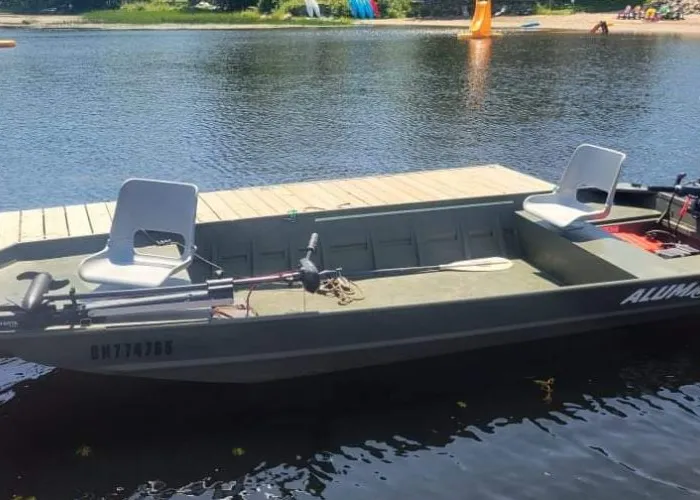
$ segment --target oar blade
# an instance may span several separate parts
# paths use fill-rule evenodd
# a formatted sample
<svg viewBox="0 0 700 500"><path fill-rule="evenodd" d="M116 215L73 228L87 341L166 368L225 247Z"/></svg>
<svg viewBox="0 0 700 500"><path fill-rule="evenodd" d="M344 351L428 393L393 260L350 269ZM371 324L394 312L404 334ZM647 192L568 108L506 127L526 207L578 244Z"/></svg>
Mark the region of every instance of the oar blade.
<svg viewBox="0 0 700 500"><path fill-rule="evenodd" d="M488 257L490 258L474 259L454 262L440 266L440 270L450 271L471 272L485 272L506 270L512 267L513 265L512 261L501 257Z"/></svg>

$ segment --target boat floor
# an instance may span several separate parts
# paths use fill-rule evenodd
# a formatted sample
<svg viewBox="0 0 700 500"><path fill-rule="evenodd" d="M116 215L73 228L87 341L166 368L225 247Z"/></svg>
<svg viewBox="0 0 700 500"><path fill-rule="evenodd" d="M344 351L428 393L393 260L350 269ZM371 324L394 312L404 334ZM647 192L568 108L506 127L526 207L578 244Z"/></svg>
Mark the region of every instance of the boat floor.
<svg viewBox="0 0 700 500"><path fill-rule="evenodd" d="M325 294L311 294L304 292L300 286L272 289L254 290L250 297L250 308L261 316L315 311L324 312L378 308L441 302L556 289L562 286L523 260L513 260L513 266L507 270L483 272L442 271L409 275L364 279L353 282L357 287L350 287L350 303L340 304L339 298L331 293ZM245 302L247 293L240 291L236 302Z"/></svg>
<svg viewBox="0 0 700 500"><path fill-rule="evenodd" d="M324 312L365 309L448 301L554 289L562 286L523 260L515 259L511 268L499 271L479 272L446 271L358 280L359 292L352 298L361 300L353 300L348 304L339 304L338 298L332 295L310 294L302 291L301 286L278 285L258 288L253 291L250 298L250 307L259 315L274 315L310 311ZM3 287L3 299L19 303L31 281L31 276L19 279L24 274L48 272L57 280L66 280L71 283L49 293L67 293L71 285L80 293L97 289L94 285L82 281L76 273L84 255L53 259L15 262L0 269L0 281ZM248 293L248 288L242 288L237 292L235 303L245 304ZM181 273L174 284L182 284L190 281L186 273Z"/></svg>
<svg viewBox="0 0 700 500"><path fill-rule="evenodd" d="M53 290L48 293L67 294L72 285L78 293L91 291L115 289L115 287L102 286L86 282L79 278L78 269L81 262L88 254L49 259L18 261L9 263L0 269L0 283L2 287L2 296L0 296L0 302L10 300L18 303L24 295L31 282L34 274L44 272L51 274L55 282L61 281L66 284L62 287ZM180 272L169 280L168 285L179 285L191 283L187 272ZM172 254L172 249L167 250L163 248L149 249L149 253L159 253L165 255Z"/></svg>

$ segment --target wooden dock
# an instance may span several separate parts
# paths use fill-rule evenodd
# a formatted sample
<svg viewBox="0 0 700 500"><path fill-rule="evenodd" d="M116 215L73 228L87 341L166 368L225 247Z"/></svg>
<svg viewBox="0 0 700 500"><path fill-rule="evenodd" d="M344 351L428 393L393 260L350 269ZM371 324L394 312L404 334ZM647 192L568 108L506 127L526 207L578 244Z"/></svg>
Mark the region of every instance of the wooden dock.
<svg viewBox="0 0 700 500"><path fill-rule="evenodd" d="M288 214L293 211L306 212L410 203L525 193L552 189L552 184L499 165L479 166L332 180L293 183L199 193L197 220L202 223ZM111 201L76 205L42 208L0 213L0 249L19 242L109 233L115 202Z"/></svg>

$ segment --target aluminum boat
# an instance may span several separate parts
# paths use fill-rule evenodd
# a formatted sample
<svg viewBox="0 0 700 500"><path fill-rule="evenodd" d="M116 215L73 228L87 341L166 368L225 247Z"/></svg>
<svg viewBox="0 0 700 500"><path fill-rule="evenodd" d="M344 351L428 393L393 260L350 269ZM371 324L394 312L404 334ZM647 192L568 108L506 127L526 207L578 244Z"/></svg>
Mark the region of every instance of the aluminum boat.
<svg viewBox="0 0 700 500"><path fill-rule="evenodd" d="M670 186L649 186L618 182L625 153L584 143L576 149L558 184L551 192L503 195L409 206L369 207L299 214L292 220L280 216L202 224L196 222L197 185L146 179L128 179L119 191L110 233L104 237L67 238L19 243L0 251L0 281L6 301L0 308L0 354L64 369L124 376L209 382L256 383L382 365L483 348L696 316L700 310L699 183L684 183L682 174Z"/></svg>

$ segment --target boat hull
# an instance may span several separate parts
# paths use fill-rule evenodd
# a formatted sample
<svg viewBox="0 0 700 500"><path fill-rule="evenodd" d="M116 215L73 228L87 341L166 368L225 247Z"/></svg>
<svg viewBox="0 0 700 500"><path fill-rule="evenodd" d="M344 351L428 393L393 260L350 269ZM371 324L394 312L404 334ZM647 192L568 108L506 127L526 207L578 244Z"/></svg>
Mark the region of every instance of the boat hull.
<svg viewBox="0 0 700 500"><path fill-rule="evenodd" d="M499 342L495 336L485 339L479 339L467 332L458 332L459 338L439 341L435 340L426 343L376 347L336 352L321 352L317 353L299 352L292 356L287 353L252 359L231 359L211 360L213 364L189 366L178 365L172 366L160 365L144 370L133 370L114 372L100 372L115 375L125 375L148 378L197 382L246 384L268 382L335 373L378 366L385 366L464 352L473 352L485 348L518 344L504 339ZM611 330L622 327L638 327L644 324L636 321L619 321L602 323L598 320L588 323L570 324L567 328L563 325L553 334L542 334L544 329L529 330L521 330L517 332L530 338L529 342L568 335L576 335ZM679 320L674 314L670 320ZM649 320L658 322L658 316ZM700 320L700 313L695 315Z"/></svg>
<svg viewBox="0 0 700 500"><path fill-rule="evenodd" d="M343 269L343 276L361 282L362 293L348 297L329 286L324 294L308 294L299 286L260 286L246 290L250 283L239 281L234 291L208 281L211 270L207 265L188 270L189 281L217 291L191 319L174 316L191 312L193 299L157 297L158 310L151 299L95 301L83 294L81 302L95 324L78 323L73 316L53 317L35 330L28 325L41 323L42 316L28 317L11 306L0 323L0 353L53 367L92 373L200 382L257 383L385 365L496 346L511 345L621 327L642 328L645 323L669 322L700 315L700 254L668 260L629 243L590 223L562 231L521 210L521 196L383 211L369 211L340 215L296 214L294 223L274 217L221 223L199 228L200 250L228 276L258 276L294 268L298 255L306 255L310 233L321 234L316 264L319 269ZM95 240L88 249L82 241L35 242L0 252L0 279L18 304L26 298L23 280L41 270L70 278L71 283L86 286L74 273L83 257L78 253L100 248L105 243ZM605 222L641 235L658 226L662 212L648 205L654 202L665 208L670 205L633 190L623 195L628 205L618 205ZM485 256L506 256L513 266L491 272L436 271L434 266ZM366 277L378 269L395 268L426 271L391 277ZM213 300L223 300L231 315L209 315ZM251 318L232 312L252 310Z"/></svg>
<svg viewBox="0 0 700 500"><path fill-rule="evenodd" d="M280 380L402 362L502 345L515 344L622 327L642 328L646 323L681 320L700 315L695 289L700 290L697 279L676 280L635 281L484 299L359 311L348 310L334 313L309 313L263 318L251 318L194 325L120 328L83 332L79 330L18 335L4 334L0 337L0 352L59 368L113 375L189 381L227 383L253 383ZM61 344L46 342L48 336L54 337ZM49 345L61 345L61 349L48 349Z"/></svg>

